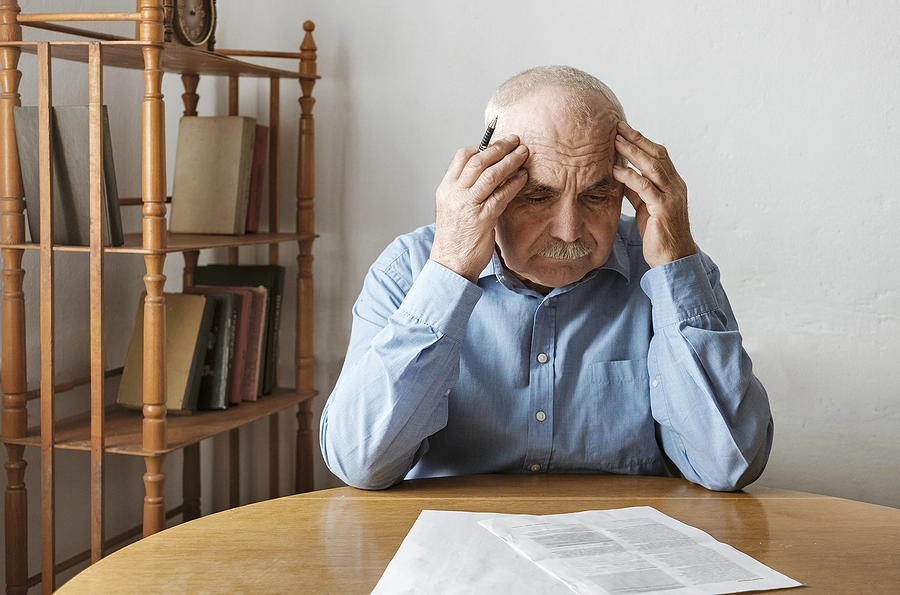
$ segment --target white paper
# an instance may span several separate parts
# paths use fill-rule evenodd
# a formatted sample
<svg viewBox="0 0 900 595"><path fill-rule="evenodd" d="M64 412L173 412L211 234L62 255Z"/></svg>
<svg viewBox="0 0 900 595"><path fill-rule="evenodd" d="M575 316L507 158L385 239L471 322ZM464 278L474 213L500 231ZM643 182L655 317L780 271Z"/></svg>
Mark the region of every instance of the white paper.
<svg viewBox="0 0 900 595"><path fill-rule="evenodd" d="M673 595L713 595L801 586L797 582L771 569L728 545L719 542L703 531L684 524L650 507L633 507L624 509L541 516L511 515L480 520L481 524L578 593L604 595L656 594Z"/></svg>
<svg viewBox="0 0 900 595"><path fill-rule="evenodd" d="M717 542L708 535L647 507L616 510L541 516L435 511L426 510L421 513L373 591L372 595L485 593L492 595L569 595L573 592L622 595L662 593L668 595L715 594L796 586L800 585L726 545ZM622 568L638 573L631 578L659 579L659 588L606 585L606 590L599 584L623 573ZM733 572L730 582L708 582L713 573ZM597 539L591 532L612 539L613 544ZM620 552L614 543L634 543ZM690 576L689 567L694 578L689 582L682 574ZM649 542L636 537L642 534L650 538ZM675 580L689 585L678 587ZM660 544L652 549L649 543Z"/></svg>
<svg viewBox="0 0 900 595"><path fill-rule="evenodd" d="M488 593L494 595L571 595L572 591L563 583L546 572L478 524L478 520L497 517L497 513L473 513L423 510L374 589L373 595Z"/></svg>

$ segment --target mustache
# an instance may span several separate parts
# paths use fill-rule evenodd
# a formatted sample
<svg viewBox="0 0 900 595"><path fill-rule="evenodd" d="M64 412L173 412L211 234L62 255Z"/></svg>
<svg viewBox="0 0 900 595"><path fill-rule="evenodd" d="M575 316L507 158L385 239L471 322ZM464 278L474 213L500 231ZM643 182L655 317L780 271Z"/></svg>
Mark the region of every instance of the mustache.
<svg viewBox="0 0 900 595"><path fill-rule="evenodd" d="M592 249L579 239L572 242L566 242L556 239L550 242L538 252L539 256L550 258L565 260L573 260L584 257L591 253Z"/></svg>

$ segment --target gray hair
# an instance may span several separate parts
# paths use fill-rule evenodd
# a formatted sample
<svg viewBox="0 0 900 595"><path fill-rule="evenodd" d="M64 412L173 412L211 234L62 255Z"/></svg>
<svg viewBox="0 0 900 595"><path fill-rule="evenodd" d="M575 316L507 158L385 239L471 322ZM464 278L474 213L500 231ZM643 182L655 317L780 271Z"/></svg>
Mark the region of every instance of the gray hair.
<svg viewBox="0 0 900 595"><path fill-rule="evenodd" d="M535 90L544 87L560 87L568 91L567 97L568 109L580 124L587 122L593 116L587 99L598 93L610 102L621 120L627 121L623 107L611 89L596 77L573 67L557 65L551 65L531 68L511 77L498 88L488 103L485 112L485 126L496 116L502 116L506 110Z"/></svg>

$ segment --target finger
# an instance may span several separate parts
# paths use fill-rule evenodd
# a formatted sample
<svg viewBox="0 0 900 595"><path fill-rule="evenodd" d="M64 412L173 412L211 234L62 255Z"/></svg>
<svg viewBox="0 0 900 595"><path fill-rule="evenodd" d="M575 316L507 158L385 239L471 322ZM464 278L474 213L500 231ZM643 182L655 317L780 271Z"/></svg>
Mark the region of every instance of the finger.
<svg viewBox="0 0 900 595"><path fill-rule="evenodd" d="M526 169L519 169L493 192L485 201L484 206L490 211L499 216L510 202L521 192L528 180L528 175Z"/></svg>
<svg viewBox="0 0 900 595"><path fill-rule="evenodd" d="M671 162L666 149L663 145L655 143L647 138L641 133L633 128L624 121L620 121L617 125L617 132L627 141L655 159L666 162Z"/></svg>
<svg viewBox="0 0 900 595"><path fill-rule="evenodd" d="M505 159L519 147L519 137L515 135L510 135L493 143L484 151L478 152L476 147L473 155L468 159L459 175L459 182L467 187L472 187L487 169L501 162ZM510 175L516 171L520 164L513 166L508 166L509 171L505 173ZM497 185L507 178L503 175L502 179L497 179Z"/></svg>
<svg viewBox="0 0 900 595"><path fill-rule="evenodd" d="M642 207L646 208L646 203L641 199L639 195L629 188L627 186L624 194L634 209L636 213L641 211Z"/></svg>
<svg viewBox="0 0 900 595"><path fill-rule="evenodd" d="M477 147L472 146L459 149L456 153L448 166L443 179L444 182L448 182L459 178L464 168L473 155L477 154Z"/></svg>
<svg viewBox="0 0 900 595"><path fill-rule="evenodd" d="M528 150L524 145L519 145L499 162L484 170L471 187L472 195L477 199L487 200L495 191L519 172L528 155Z"/></svg>
<svg viewBox="0 0 900 595"><path fill-rule="evenodd" d="M618 181L626 186L625 195L636 211L645 203L648 207L658 205L662 197L658 188L648 179L633 169L615 165L613 168L613 177Z"/></svg>
<svg viewBox="0 0 900 595"><path fill-rule="evenodd" d="M650 143L654 147L649 147L654 153L649 153L640 146L630 141L618 133L616 139L616 151L625 156L635 167L639 169L642 175L650 179L660 189L664 191L673 188L672 176L675 172L670 160L669 160L664 147ZM656 157L659 155L666 155L662 158Z"/></svg>

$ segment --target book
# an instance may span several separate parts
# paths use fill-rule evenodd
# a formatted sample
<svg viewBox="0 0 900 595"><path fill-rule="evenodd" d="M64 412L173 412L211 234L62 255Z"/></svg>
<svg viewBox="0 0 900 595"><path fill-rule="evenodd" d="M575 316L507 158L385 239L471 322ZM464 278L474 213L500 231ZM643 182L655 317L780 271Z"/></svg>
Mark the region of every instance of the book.
<svg viewBox="0 0 900 595"><path fill-rule="evenodd" d="M249 288L252 298L251 302L250 319L248 326L248 342L245 380L242 389L243 400L254 401L262 394L262 370L265 346L264 342L268 308L268 291L264 286Z"/></svg>
<svg viewBox="0 0 900 595"><path fill-rule="evenodd" d="M254 149L252 162L246 226L246 233L254 233L258 231L259 227L261 208L263 200L263 188L268 145L268 127L257 124L256 128Z"/></svg>
<svg viewBox="0 0 900 595"><path fill-rule="evenodd" d="M175 157L169 231L175 233L243 235L245 231L256 126L255 118L238 116L187 116L180 119Z"/></svg>
<svg viewBox="0 0 900 595"><path fill-rule="evenodd" d="M189 413L196 410L203 364L206 356L208 340L215 311L215 302L202 295L164 293L166 308L165 340L166 406L169 411L175 413ZM143 406L143 361L144 299L147 294L143 294L139 302L131 339L126 355L124 367L116 402L126 407L140 410Z"/></svg>
<svg viewBox="0 0 900 595"><path fill-rule="evenodd" d="M235 332L237 324L239 296L226 292L211 292L204 295L215 302L213 321L208 337L206 355L203 363L197 405L197 409L226 409L229 403L230 393L233 382L233 370L235 343Z"/></svg>
<svg viewBox="0 0 900 595"><path fill-rule="evenodd" d="M194 274L194 283L200 285L265 287L268 292L268 303L263 341L262 374L262 395L271 393L275 385L281 305L284 289L285 268L279 265L240 265L212 264L196 267Z"/></svg>
<svg viewBox="0 0 900 595"><path fill-rule="evenodd" d="M184 293L211 294L225 292L233 294L237 297L232 370L227 402L235 405L243 400L256 400L258 393L260 362L262 350L262 326L265 322L264 318L266 294L265 288L196 285L184 288Z"/></svg>
<svg viewBox="0 0 900 595"><path fill-rule="evenodd" d="M90 245L90 185L89 106L60 106L51 108L51 142L52 196L54 216L53 227L53 243L60 245ZM40 242L40 179L38 143L38 108L34 106L13 107L14 122L29 230L33 243ZM104 215L103 244L107 246L121 246L124 240L107 107L103 104L102 109L103 206Z"/></svg>

